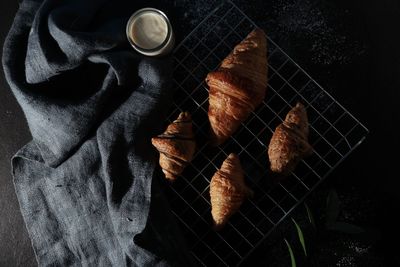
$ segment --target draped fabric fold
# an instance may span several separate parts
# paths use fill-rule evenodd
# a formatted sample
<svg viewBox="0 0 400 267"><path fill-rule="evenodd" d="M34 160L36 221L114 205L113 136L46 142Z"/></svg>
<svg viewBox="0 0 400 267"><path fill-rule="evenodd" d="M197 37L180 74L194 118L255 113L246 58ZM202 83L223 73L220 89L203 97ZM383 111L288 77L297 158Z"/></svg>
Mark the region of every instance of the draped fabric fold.
<svg viewBox="0 0 400 267"><path fill-rule="evenodd" d="M33 140L16 153L12 160L15 189L26 225L40 266L124 266L187 265L191 262L182 237L162 194L162 186L158 178L159 170L155 170L157 154L151 146L150 138L158 132L170 103L173 91L170 85L172 64L171 58L147 58L139 55L130 48L125 35L125 25L130 15L138 9L148 5L148 1L71 0L64 1L22 1L4 46L3 64L7 80L26 117Z"/></svg>

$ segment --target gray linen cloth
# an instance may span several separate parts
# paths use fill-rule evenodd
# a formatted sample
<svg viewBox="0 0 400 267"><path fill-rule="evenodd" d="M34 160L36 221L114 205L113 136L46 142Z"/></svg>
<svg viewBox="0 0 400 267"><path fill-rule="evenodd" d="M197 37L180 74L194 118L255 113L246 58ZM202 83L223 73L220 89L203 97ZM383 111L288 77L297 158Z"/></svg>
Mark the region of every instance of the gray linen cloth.
<svg viewBox="0 0 400 267"><path fill-rule="evenodd" d="M184 242L163 195L163 184L157 168L157 152L151 147L150 138L159 131L173 94L169 84L171 76L171 60L167 58L146 58L135 53L128 43L125 34L125 25L130 15L136 10L153 3L148 1L68 0L61 1L46 0L42 1L22 1L4 46L3 64L7 80L26 117L33 139L16 154L12 160L15 189L39 266L117 266L192 265Z"/></svg>

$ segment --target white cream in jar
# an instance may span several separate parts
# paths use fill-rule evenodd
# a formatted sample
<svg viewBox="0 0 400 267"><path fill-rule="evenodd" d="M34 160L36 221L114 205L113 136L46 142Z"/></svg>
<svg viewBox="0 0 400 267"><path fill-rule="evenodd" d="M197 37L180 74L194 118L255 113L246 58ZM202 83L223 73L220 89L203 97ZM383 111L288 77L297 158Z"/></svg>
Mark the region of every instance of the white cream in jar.
<svg viewBox="0 0 400 267"><path fill-rule="evenodd" d="M139 52L145 55L154 56L166 54L172 50L174 43L173 31L168 19L164 13L156 9L150 8L146 8L136 11L131 17L128 22L126 31L128 39L133 47Z"/></svg>

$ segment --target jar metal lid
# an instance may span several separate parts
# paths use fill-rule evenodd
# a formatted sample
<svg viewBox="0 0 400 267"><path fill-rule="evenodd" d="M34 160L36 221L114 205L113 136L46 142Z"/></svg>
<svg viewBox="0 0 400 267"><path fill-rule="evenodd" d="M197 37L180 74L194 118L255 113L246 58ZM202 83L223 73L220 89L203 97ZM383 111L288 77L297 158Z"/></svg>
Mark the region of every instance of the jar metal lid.
<svg viewBox="0 0 400 267"><path fill-rule="evenodd" d="M138 10L133 14L128 21L126 28L126 32L127 38L130 43L135 50L142 54L149 56L157 56L164 55L172 51L175 41L173 30L169 20L165 13L160 10L153 8L145 8ZM163 19L167 26L167 33L165 38L161 44L156 47L149 49L144 48L138 45L135 41L135 39L132 33L132 27L135 20L141 16L145 14L149 14L150 12L159 16Z"/></svg>

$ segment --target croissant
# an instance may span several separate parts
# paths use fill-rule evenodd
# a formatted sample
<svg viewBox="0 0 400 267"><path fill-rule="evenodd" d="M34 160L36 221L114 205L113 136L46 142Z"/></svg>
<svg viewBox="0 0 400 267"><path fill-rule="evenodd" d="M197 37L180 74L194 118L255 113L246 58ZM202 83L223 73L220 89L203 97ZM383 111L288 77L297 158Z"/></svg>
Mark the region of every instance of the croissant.
<svg viewBox="0 0 400 267"><path fill-rule="evenodd" d="M312 148L308 141L309 128L307 115L305 107L301 103L297 103L295 107L290 110L287 115L284 122L277 126L271 139L268 150L271 170L276 173L286 175L293 171L301 159L312 152Z"/></svg>
<svg viewBox="0 0 400 267"><path fill-rule="evenodd" d="M240 43L234 49L222 62L218 69L208 74L206 78L206 82L209 87L209 106L208 113L211 129L211 140L216 145L221 144L233 134L244 120L246 120L252 111L261 104L265 96L267 85L267 48L266 37L264 31L260 29L255 29Z"/></svg>
<svg viewBox="0 0 400 267"><path fill-rule="evenodd" d="M164 133L151 139L153 145L160 153L159 163L165 176L168 180L173 181L181 174L188 163L192 160L196 146L194 135L192 128L192 120L191 115L187 112L182 112L177 119L168 126Z"/></svg>
<svg viewBox="0 0 400 267"><path fill-rule="evenodd" d="M244 182L244 174L238 156L232 152L223 163L221 167L214 175L211 180L210 185L211 212L215 229L217 230L223 227L231 216L238 210L245 199L254 193L246 185Z"/></svg>

